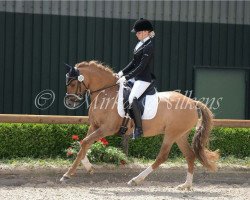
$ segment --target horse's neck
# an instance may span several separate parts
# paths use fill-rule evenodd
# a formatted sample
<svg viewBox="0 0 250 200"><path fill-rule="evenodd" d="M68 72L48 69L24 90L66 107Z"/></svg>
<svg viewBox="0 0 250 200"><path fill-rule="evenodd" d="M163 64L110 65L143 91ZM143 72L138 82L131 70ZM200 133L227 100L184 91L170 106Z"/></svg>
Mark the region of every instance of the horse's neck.
<svg viewBox="0 0 250 200"><path fill-rule="evenodd" d="M103 70L104 69L95 68L90 70L92 71L91 75L91 85L93 85L94 89L95 90L106 87L113 85L116 81L114 80L116 79L114 75L111 72Z"/></svg>
<svg viewBox="0 0 250 200"><path fill-rule="evenodd" d="M91 80L90 87L91 92L107 88L111 86L115 85L116 81L117 81L115 77L111 72L103 70L103 69L96 68L92 68L90 71Z"/></svg>

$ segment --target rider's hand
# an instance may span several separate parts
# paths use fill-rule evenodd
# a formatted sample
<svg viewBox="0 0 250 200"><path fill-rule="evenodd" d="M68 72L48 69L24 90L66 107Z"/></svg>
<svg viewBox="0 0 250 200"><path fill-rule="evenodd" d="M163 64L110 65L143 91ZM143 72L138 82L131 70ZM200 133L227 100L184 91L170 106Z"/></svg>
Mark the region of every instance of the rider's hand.
<svg viewBox="0 0 250 200"><path fill-rule="evenodd" d="M125 82L126 80L125 76L123 76L120 78L119 79L116 83L117 84L121 84Z"/></svg>
<svg viewBox="0 0 250 200"><path fill-rule="evenodd" d="M116 74L117 76L117 78L121 78L123 76L123 72L121 71L120 71Z"/></svg>

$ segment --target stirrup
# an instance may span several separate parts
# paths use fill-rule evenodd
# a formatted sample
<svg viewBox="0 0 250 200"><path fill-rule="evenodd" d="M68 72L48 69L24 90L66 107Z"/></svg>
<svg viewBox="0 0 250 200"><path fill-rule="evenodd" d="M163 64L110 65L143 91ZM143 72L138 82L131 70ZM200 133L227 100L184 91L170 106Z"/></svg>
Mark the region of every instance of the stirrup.
<svg viewBox="0 0 250 200"><path fill-rule="evenodd" d="M118 133L121 135L123 135L127 132L128 128L127 126L129 121L129 117L127 113L126 115L123 119L123 121Z"/></svg>
<svg viewBox="0 0 250 200"><path fill-rule="evenodd" d="M122 135L123 135L127 132L128 128L124 126L121 126L119 130L119 134Z"/></svg>
<svg viewBox="0 0 250 200"><path fill-rule="evenodd" d="M140 128L136 127L134 130L133 134L132 135L132 139L134 140L142 136L143 135L143 131L142 128Z"/></svg>

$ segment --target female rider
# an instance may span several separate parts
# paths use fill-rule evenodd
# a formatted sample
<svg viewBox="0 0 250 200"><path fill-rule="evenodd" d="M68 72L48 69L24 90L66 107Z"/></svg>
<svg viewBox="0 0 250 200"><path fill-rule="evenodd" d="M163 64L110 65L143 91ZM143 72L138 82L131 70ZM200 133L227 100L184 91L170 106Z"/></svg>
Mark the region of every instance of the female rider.
<svg viewBox="0 0 250 200"><path fill-rule="evenodd" d="M142 127L141 113L139 107L138 103L138 99L145 91L151 83L153 75L151 73L151 68L154 54L154 50L152 38L154 37L154 30L152 25L150 21L142 18L136 21L131 32L135 32L137 37L139 41L136 46L133 53L133 58L131 62L122 70L117 74L118 78L119 78L117 82L121 84L125 81L130 79L134 79L134 84L129 97L129 103L133 113L134 117L135 126L134 133L134 137L138 137L143 134Z"/></svg>

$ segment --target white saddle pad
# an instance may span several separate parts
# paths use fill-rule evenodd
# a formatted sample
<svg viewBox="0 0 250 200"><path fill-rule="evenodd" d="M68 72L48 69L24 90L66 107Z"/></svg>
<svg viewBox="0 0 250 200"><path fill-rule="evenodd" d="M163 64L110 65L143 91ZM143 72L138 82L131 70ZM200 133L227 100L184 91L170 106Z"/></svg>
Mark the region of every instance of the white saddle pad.
<svg viewBox="0 0 250 200"><path fill-rule="evenodd" d="M157 112L158 106L158 94L156 91L156 94L152 95L148 95L146 96L144 112L142 116L142 119L146 120L153 119L155 116ZM120 84L118 95L118 107L117 107L119 115L124 118L125 114L123 103L123 91L124 85L122 84Z"/></svg>

